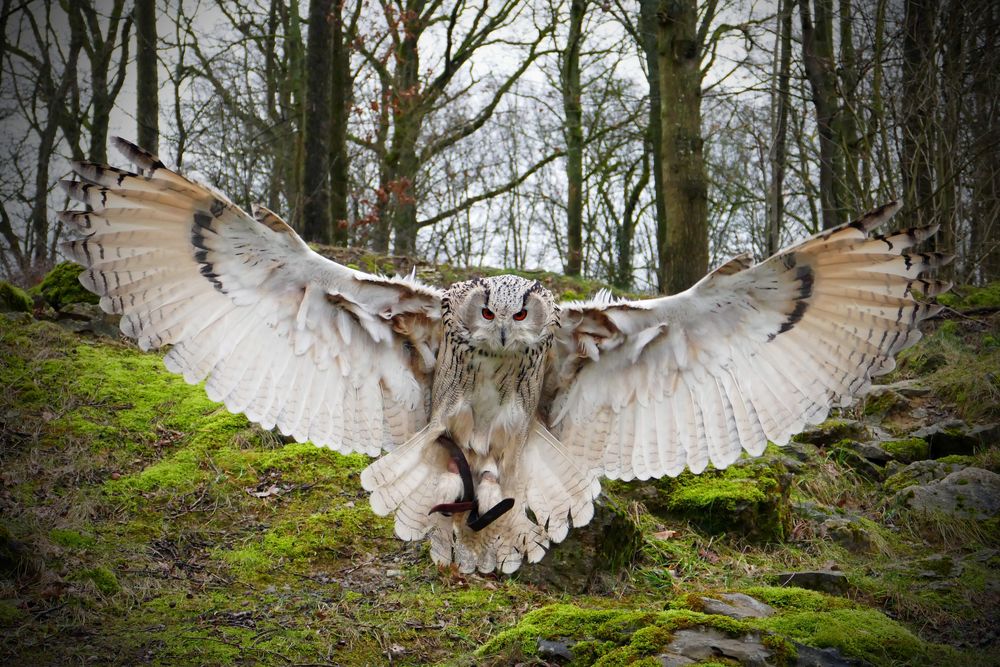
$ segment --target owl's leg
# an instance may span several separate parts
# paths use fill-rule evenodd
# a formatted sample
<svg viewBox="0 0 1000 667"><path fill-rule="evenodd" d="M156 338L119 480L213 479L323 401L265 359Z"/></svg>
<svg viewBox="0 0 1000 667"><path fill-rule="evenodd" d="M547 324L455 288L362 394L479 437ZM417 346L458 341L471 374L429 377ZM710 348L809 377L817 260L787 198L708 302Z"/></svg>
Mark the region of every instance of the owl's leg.
<svg viewBox="0 0 1000 667"><path fill-rule="evenodd" d="M495 461L491 459L483 465L480 475L479 493L477 494L476 507L470 511L466 522L470 529L477 532L482 530L494 522L514 506L514 498L502 498ZM479 506L483 501L492 502L492 506L482 514L479 514Z"/></svg>
<svg viewBox="0 0 1000 667"><path fill-rule="evenodd" d="M476 505L472 473L467 459L459 446L449 437L442 435L437 439L449 452L451 458L448 463L449 471L460 475L463 485L463 494L460 500L450 503L443 503L433 506L427 514L440 512L446 516L459 512L475 510Z"/></svg>

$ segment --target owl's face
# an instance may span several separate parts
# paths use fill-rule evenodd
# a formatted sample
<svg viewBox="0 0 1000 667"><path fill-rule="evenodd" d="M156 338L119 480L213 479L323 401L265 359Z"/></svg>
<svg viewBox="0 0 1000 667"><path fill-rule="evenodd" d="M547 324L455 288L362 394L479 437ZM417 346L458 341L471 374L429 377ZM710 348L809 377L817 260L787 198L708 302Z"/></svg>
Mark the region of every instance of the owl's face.
<svg viewBox="0 0 1000 667"><path fill-rule="evenodd" d="M474 347L494 353L516 352L538 345L551 337L557 322L557 310L551 293L538 282L511 275L503 275L456 284L448 291L448 299L457 324L466 330L469 341Z"/></svg>

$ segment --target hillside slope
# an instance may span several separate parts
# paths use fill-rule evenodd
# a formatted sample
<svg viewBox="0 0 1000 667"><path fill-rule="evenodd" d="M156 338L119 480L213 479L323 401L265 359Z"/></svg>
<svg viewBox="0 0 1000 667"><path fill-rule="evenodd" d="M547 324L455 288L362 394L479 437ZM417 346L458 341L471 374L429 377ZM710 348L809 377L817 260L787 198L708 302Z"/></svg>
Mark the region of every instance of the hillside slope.
<svg viewBox="0 0 1000 667"><path fill-rule="evenodd" d="M113 333L113 325L52 280L50 295L36 289L33 304L8 289L0 327L0 663L31 665L93 663L126 665L459 664L998 664L1000 589L1000 476L1000 357L1000 285L944 297L950 309L918 346L903 353L899 369L862 403L799 437L798 442L722 471L647 483L607 483L597 518L537 564L508 577L461 576L432 566L425 546L395 540L390 521L372 514L357 477L367 459L286 441L227 412L163 368L160 357L95 332ZM594 286L549 276L548 283L577 297ZM443 282L461 277L443 270Z"/></svg>

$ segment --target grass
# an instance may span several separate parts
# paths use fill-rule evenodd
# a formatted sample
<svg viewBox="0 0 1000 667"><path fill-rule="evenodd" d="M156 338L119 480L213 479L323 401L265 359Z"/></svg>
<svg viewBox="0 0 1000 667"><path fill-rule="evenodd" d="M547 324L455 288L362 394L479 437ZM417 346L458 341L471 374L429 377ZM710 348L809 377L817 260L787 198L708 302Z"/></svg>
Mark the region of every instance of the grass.
<svg viewBox="0 0 1000 667"><path fill-rule="evenodd" d="M771 446L762 458L729 469L653 483L608 483L618 528L599 538L595 553L606 553L600 541L629 541L604 568L622 568L614 578L600 580L570 567L559 581L533 575L547 565L531 566L510 577L461 576L432 566L425 545L401 542L393 536L390 520L372 515L357 477L368 459L284 440L209 402L201 390L164 371L160 357L120 343L73 336L52 323L0 315L0 641L0 659L6 664L100 663L105 664L501 664L537 660L537 637L575 637L574 664L647 664L683 626L712 626L726 633L756 632L782 660L791 660L795 643L837 647L843 654L876 664L989 664L990 647L959 652L945 644L975 645L984 625L983 611L996 607L998 559L987 552L997 523L911 515L889 502L897 477L881 482L858 473L833 453L841 438L866 439L851 422L830 420L794 473L781 449ZM919 378L944 398L927 406L971 419L990 414L990 408L971 404L990 395L928 360L939 354L960 369L989 368L994 320L946 322L905 358L896 375ZM779 610L773 619L740 622L702 613L698 599L725 591L743 591ZM843 597L769 585L775 572L833 566L847 574L850 591ZM853 554L821 534L822 517L848 517L871 536L872 550ZM998 447L945 463L1000 469ZM889 448L901 457L920 457L920 444L901 434ZM566 282L564 293L585 295L593 286ZM752 515L767 528L768 539L755 538ZM389 259L355 257L388 270Z"/></svg>

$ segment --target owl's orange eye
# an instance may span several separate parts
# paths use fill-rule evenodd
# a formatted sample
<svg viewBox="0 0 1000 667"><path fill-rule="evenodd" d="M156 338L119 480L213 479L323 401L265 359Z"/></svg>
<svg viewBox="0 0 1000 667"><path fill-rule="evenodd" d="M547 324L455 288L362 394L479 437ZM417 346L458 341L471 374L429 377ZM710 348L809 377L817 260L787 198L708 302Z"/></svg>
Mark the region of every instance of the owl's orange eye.
<svg viewBox="0 0 1000 667"><path fill-rule="evenodd" d="M524 320L527 314L527 310L523 307L520 311L513 315L513 319L519 321Z"/></svg>
<svg viewBox="0 0 1000 667"><path fill-rule="evenodd" d="M493 320L494 318L494 313L489 309L484 307L482 310L482 316L487 320Z"/></svg>

